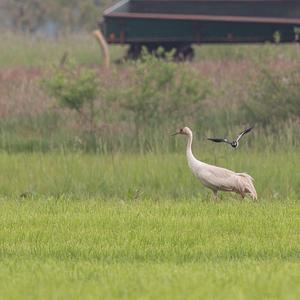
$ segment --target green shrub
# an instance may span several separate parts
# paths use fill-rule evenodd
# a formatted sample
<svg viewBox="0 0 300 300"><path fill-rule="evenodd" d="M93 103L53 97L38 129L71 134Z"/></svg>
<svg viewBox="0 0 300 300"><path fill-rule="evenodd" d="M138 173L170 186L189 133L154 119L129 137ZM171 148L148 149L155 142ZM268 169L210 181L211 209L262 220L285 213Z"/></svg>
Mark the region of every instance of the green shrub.
<svg viewBox="0 0 300 300"><path fill-rule="evenodd" d="M188 118L190 118L196 113L209 90L210 85L208 81L203 78L199 78L199 74L195 72L189 64L180 64L176 63L171 60L171 54L166 54L164 61L144 51L141 59L134 63L135 70L133 75L132 82L130 86L125 93L125 97L123 100L123 106L132 113L135 127L137 133L146 128L151 128L172 127L182 123Z"/></svg>
<svg viewBox="0 0 300 300"><path fill-rule="evenodd" d="M275 73L267 67L260 67L260 71L256 81L250 83L248 97L243 106L244 115L246 119L252 122L259 123L264 126L278 124L285 122L291 119L295 119L300 117L300 71L298 68L294 69L282 70Z"/></svg>
<svg viewBox="0 0 300 300"><path fill-rule="evenodd" d="M60 107L76 111L76 112L88 134L87 139L93 143L96 143L97 120L96 118L98 114L95 103L99 96L100 92L100 82L98 76L95 71L82 67L78 67L76 64L67 62L64 66L56 67L53 71L50 77L43 80L44 85L51 96L55 98Z"/></svg>
<svg viewBox="0 0 300 300"><path fill-rule="evenodd" d="M99 92L99 83L98 78L95 72L89 69L76 67L76 65L71 63L67 63L64 67L56 67L51 77L44 80L45 85L50 94L57 99L60 106L64 108L68 108L76 110L80 113L84 105L92 103L95 101Z"/></svg>

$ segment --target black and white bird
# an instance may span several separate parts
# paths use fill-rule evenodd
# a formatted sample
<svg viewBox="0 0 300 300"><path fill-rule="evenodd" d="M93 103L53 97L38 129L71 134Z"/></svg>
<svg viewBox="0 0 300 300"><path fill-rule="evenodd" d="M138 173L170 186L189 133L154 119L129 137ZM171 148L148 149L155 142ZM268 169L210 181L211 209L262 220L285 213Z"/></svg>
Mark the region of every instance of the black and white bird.
<svg viewBox="0 0 300 300"><path fill-rule="evenodd" d="M240 139L246 134L250 132L253 128L255 126L253 126L246 129L240 133L239 134L236 139L237 140L230 141L226 138L206 138L209 140L217 143L224 142L231 145L234 149L238 148Z"/></svg>

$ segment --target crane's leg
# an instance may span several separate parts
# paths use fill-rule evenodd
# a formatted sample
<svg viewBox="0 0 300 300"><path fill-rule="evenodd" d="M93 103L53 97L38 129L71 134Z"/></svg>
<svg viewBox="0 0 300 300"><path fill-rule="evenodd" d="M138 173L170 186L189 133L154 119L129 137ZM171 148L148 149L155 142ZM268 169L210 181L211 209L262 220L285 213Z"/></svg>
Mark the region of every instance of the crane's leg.
<svg viewBox="0 0 300 300"><path fill-rule="evenodd" d="M213 190L214 196L214 200L217 201L219 200L218 195L218 191L217 190Z"/></svg>

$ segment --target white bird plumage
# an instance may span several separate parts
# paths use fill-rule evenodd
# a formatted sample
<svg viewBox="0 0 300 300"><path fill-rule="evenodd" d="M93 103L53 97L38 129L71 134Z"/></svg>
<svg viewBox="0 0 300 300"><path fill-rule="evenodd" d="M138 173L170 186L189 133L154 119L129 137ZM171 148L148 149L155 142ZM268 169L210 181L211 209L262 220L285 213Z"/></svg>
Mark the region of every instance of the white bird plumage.
<svg viewBox="0 0 300 300"><path fill-rule="evenodd" d="M244 198L246 194L249 194L253 200L257 200L257 194L255 188L253 184L253 178L249 175L245 173L237 173L233 171L205 163L196 159L192 152L192 147L193 135L191 129L187 127L185 127L173 135L179 134L186 135L188 139L186 151L188 165L192 172L200 181L205 186L209 188L213 191L216 198L218 191L225 191L234 192L240 194Z"/></svg>

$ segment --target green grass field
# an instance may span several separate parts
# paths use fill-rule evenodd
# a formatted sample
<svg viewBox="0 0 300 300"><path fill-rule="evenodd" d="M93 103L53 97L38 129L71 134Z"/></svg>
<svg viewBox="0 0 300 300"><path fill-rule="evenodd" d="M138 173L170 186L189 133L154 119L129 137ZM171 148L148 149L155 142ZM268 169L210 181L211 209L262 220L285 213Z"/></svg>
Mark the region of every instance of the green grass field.
<svg viewBox="0 0 300 300"><path fill-rule="evenodd" d="M1 259L0 266L0 298L5 299L201 299L299 299L300 293L300 245L299 229L300 225L300 204L295 202L265 201L258 203L231 201L220 203L204 202L200 199L194 200L131 201L107 201L98 198L75 200L69 197L22 200L1 200L0 209L1 235L0 246Z"/></svg>
<svg viewBox="0 0 300 300"><path fill-rule="evenodd" d="M244 200L230 194L224 194L219 202L212 201L209 191L203 188L190 173L183 154L153 155L126 155L120 154L112 156L78 154L0 154L0 161L0 256L0 299L235 299L300 299L300 243L299 160L299 152L236 152L225 152L217 159L212 151L204 151L199 158L240 171L245 170L255 177L259 201Z"/></svg>
<svg viewBox="0 0 300 300"><path fill-rule="evenodd" d="M169 137L174 123L180 127L182 122L172 117L166 128L145 122L145 131L138 138L135 134L131 113L121 109L122 101L102 102L105 118L99 123L102 127L96 147L88 148L83 142L86 133L78 119L68 111L57 111L56 103L41 91L42 74L53 64L57 65L65 52L81 66L96 66L101 64L101 51L91 34L66 35L53 39L1 32L0 62L0 299L229 299L300 299L300 195L299 114L297 109L298 89L285 89L272 100L279 109L276 114L262 101L257 100L249 111L255 115L261 113L275 122L258 124L236 152L226 145L216 145L206 141L206 136L223 135L233 136L244 126L256 123L235 118L243 111L238 103L248 100L243 95L251 92L248 83L259 81L253 62L276 63L266 76L282 69L289 75L298 63L300 53L297 45L209 46L197 47L194 68L214 82L211 95L197 112L200 119L190 116L190 110L186 110L187 120L184 124L194 128L195 140L193 148L196 157L206 162L249 174L254 177L259 201L243 200L236 194L222 193L219 201L212 201L212 192L202 186L191 174L185 158L185 139ZM112 66L111 76L106 70L99 68L99 77L115 92L124 78L131 80L130 63ZM260 89L266 97L273 96L278 80ZM112 61L121 58L126 50L122 47L111 47ZM296 79L290 87L299 87ZM282 76L283 82L289 82L289 77ZM113 101L114 92L107 99ZM252 80L245 76L253 73Z"/></svg>

